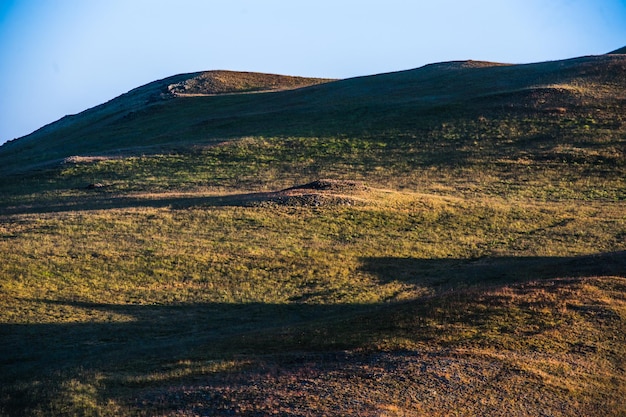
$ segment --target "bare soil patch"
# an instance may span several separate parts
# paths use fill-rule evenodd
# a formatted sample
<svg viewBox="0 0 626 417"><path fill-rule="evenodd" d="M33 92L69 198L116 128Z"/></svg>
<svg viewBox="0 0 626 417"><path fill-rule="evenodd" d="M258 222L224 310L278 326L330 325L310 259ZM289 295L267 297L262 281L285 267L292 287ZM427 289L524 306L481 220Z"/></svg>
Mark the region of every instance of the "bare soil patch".
<svg viewBox="0 0 626 417"><path fill-rule="evenodd" d="M245 93L294 89L322 83L332 81L331 79L311 78L247 72L223 71L207 71L184 81L169 85L167 88L169 94L179 97Z"/></svg>
<svg viewBox="0 0 626 417"><path fill-rule="evenodd" d="M321 179L308 183L291 187L280 191L264 194L259 200L254 201L253 205L270 205L314 207L331 205L340 206L349 206L358 204L364 201L355 197L350 193L367 191L368 187L364 184L358 181L326 179Z"/></svg>

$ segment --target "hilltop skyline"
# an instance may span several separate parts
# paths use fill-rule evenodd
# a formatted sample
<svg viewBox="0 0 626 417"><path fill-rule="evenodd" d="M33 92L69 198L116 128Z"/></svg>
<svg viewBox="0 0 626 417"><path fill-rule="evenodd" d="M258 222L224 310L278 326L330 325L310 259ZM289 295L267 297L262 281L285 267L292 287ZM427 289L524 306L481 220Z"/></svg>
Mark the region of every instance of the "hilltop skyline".
<svg viewBox="0 0 626 417"><path fill-rule="evenodd" d="M615 0L591 1L561 0L547 5L537 0L500 2L486 0L470 2L443 1L435 3L392 1L301 2L287 5L276 0L261 3L243 0L232 1L225 4L187 0L174 3L166 1L94 1L90 3L62 0L53 3L38 0L2 1L0 12L0 143L26 135L68 114L74 114L107 101L138 86L179 73L219 69L260 72L311 77L343 78L409 69L435 62L469 59L514 63L527 63L606 53L626 45L626 4Z"/></svg>

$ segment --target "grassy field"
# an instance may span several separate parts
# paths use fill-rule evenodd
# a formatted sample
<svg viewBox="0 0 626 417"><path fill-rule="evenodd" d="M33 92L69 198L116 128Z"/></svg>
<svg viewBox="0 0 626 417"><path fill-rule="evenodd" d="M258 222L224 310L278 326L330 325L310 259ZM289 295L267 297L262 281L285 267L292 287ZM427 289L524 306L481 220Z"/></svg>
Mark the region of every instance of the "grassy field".
<svg viewBox="0 0 626 417"><path fill-rule="evenodd" d="M323 93L336 95L335 108L320 107L316 94L334 83L298 91L233 96L177 98L165 102L169 112L148 110L111 127L113 133L151 132L171 121L179 142L127 150L82 152L88 143L50 155L51 165L40 155L28 156L36 169L4 175L0 183L0 416L191 416L195 415L528 416L617 416L626 414L626 131L622 111L623 87L598 81L585 62L588 77L575 81L553 80L545 67L540 78L527 68L468 63L463 71L487 71L493 85L503 71L542 79L541 87L475 96L469 107L467 91L454 101L436 100L435 106L401 104L407 101L389 90L413 91L406 73L346 81ZM275 118L240 111L257 100L267 100ZM441 65L422 69L421 76L436 79L452 69ZM372 97L368 105L346 113L347 105L358 95ZM5 149L5 159L27 154L18 142ZM299 107L290 106L302 93L315 96ZM376 101L376 88L385 91L386 100ZM236 111L224 125L229 102ZM180 130L182 114L193 129ZM444 93L438 80L431 89ZM52 133L71 127L50 127Z"/></svg>

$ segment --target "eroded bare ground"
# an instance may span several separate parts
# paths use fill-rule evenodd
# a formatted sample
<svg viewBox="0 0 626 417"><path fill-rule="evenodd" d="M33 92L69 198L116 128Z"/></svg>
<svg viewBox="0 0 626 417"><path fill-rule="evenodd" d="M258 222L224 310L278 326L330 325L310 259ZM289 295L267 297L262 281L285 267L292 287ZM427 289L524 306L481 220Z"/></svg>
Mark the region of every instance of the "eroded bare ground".
<svg viewBox="0 0 626 417"><path fill-rule="evenodd" d="M215 95L234 94L277 91L295 89L328 82L335 80L330 79L297 77L273 74L268 74L245 72L223 71L208 71L193 75L187 79L167 86L167 94L177 97L211 96Z"/></svg>
<svg viewBox="0 0 626 417"><path fill-rule="evenodd" d="M174 387L145 390L133 405L144 411L144 415L183 416L211 415L216 416L238 415L243 416L279 415L290 416L354 415L365 416L414 416L418 415L439 416L470 415L510 416L554 416L597 415L593 407L578 403L574 398L565 403L557 388L548 386L538 378L498 358L487 355L481 357L450 351L405 351L399 352L312 354L265 360L260 359L253 370L242 373L205 376Z"/></svg>

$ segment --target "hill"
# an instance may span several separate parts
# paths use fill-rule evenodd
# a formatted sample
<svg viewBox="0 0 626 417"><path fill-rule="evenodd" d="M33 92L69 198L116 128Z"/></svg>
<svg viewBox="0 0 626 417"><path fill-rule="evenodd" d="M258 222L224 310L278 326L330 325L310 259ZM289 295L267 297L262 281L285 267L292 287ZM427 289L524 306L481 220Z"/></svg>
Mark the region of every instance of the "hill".
<svg viewBox="0 0 626 417"><path fill-rule="evenodd" d="M351 415L618 416L626 414L626 241L626 55L612 54L522 65L469 61L439 63L405 71L339 80L326 80L221 71L177 75L142 86L97 107L63 119L0 148L0 415L188 416L195 415Z"/></svg>
<svg viewBox="0 0 626 417"><path fill-rule="evenodd" d="M622 98L613 95L625 84L618 74L623 74L624 58L618 54L528 65L502 65L470 62L436 64L413 70L331 82L294 90L253 95L172 98L167 89L174 85L193 84L213 73L181 75L149 84L75 116L68 116L25 137L0 146L2 173L58 162L71 155L143 153L157 153L164 147L177 147L190 144L213 144L228 138L255 135L265 136L359 134L366 132L381 132L391 128L412 131L411 121L421 122L429 113L445 111L471 113L475 116L501 110L536 113L555 111L569 107L577 109L591 103L608 107ZM253 75L232 73L231 85L246 84ZM216 90L230 91L227 82ZM606 90L609 84L614 84L617 90ZM283 80L283 88L291 83ZM267 86L273 82L266 78Z"/></svg>
<svg viewBox="0 0 626 417"><path fill-rule="evenodd" d="M143 129L141 120L133 121L136 117L150 115L155 116L155 112L172 110L178 103L165 104L172 98L286 90L326 82L330 80L276 75L227 71L208 71L199 73L183 74L156 81L135 89L112 100L76 115L68 116L37 131L23 138L4 144L1 153L6 163L2 172L10 172L11 168L21 171L32 167L47 166L74 153L94 151L115 151L121 149L125 151L138 147L149 147L151 142L158 144L166 141L157 130L152 131L156 137L150 137L144 133L137 137L136 128ZM187 123L193 123L193 114L189 120L183 117L179 123L165 115L157 128L173 124L171 135L177 129L188 130ZM124 131L122 138L117 137L119 128ZM173 113L171 117L179 117Z"/></svg>

